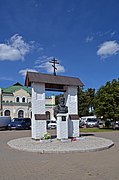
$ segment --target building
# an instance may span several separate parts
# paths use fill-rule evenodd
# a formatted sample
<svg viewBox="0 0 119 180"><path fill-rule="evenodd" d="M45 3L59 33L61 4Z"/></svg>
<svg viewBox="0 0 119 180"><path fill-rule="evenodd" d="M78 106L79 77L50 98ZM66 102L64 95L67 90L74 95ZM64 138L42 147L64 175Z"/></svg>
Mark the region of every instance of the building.
<svg viewBox="0 0 119 180"><path fill-rule="evenodd" d="M11 86L7 88L0 88L0 116L11 116L11 118L23 117L27 117L31 118L32 114L31 101L31 90L28 88L24 86L17 82ZM46 111L47 119L54 119L54 112L55 100L55 96L49 96L51 97L46 97L45 101Z"/></svg>

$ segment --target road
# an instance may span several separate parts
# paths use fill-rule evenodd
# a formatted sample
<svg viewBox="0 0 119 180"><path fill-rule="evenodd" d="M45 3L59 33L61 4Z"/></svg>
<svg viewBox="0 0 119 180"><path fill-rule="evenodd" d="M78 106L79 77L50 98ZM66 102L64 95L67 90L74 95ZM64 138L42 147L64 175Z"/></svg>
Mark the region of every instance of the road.
<svg viewBox="0 0 119 180"><path fill-rule="evenodd" d="M107 138L112 140L115 144L114 146L109 149L101 151L96 152L80 153L58 154L45 154L25 152L19 151L11 148L6 144L9 140L21 137L31 136L29 130L24 131L0 131L0 180L69 180L118 180L119 178L119 131L96 133L93 135L97 136ZM54 134L54 129L50 131Z"/></svg>

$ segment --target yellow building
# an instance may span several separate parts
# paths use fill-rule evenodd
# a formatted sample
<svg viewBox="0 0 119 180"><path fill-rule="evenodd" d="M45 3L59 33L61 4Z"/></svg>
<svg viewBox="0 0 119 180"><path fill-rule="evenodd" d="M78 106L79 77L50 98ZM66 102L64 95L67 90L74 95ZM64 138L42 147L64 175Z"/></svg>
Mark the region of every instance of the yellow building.
<svg viewBox="0 0 119 180"><path fill-rule="evenodd" d="M21 85L20 83L17 83L7 88L0 88L0 116L11 116L11 118L23 117L27 117L31 118L32 114L31 104L31 91L30 89L26 87ZM46 97L45 103L46 107L46 111L47 119L54 119L54 112L55 100L55 96L49 96L51 97Z"/></svg>

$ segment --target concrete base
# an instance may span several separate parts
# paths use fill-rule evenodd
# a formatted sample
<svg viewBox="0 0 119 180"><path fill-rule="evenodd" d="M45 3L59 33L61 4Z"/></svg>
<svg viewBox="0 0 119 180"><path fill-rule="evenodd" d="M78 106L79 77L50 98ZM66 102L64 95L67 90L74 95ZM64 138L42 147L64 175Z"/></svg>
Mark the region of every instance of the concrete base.
<svg viewBox="0 0 119 180"><path fill-rule="evenodd" d="M74 137L79 137L79 120L70 120L69 118L68 123L68 137L71 137L69 138Z"/></svg>
<svg viewBox="0 0 119 180"><path fill-rule="evenodd" d="M44 120L35 120L33 123L35 124L32 124L32 139L39 140L42 138L47 131L46 125L46 121Z"/></svg>
<svg viewBox="0 0 119 180"><path fill-rule="evenodd" d="M99 151L102 150L107 149L113 146L114 144L111 140L103 138L97 137L86 136L85 138L80 138L76 141L68 142L65 143L57 140L54 140L50 143L43 143L39 141L33 141L30 137L26 137L12 140L7 143L10 147L18 150L25 151L33 152L48 153L60 153L85 152Z"/></svg>
<svg viewBox="0 0 119 180"><path fill-rule="evenodd" d="M57 139L61 140L62 139L68 139L68 121L67 114L57 114Z"/></svg>

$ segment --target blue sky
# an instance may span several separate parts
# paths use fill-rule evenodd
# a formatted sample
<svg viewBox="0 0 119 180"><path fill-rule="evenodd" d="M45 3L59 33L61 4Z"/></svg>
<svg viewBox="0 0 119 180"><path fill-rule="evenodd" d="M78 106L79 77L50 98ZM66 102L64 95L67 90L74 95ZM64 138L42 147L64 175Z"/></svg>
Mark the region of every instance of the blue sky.
<svg viewBox="0 0 119 180"><path fill-rule="evenodd" d="M57 68L58 68L57 74L67 76L79 77L85 85L84 88L93 88L98 89L108 81L119 78L119 0L102 0L98 1L94 0L24 0L1 0L0 3L0 87L7 87L18 81L24 85L25 73L27 70L32 71L36 71L46 73L52 73L51 64L48 63L54 56L60 63Z"/></svg>

